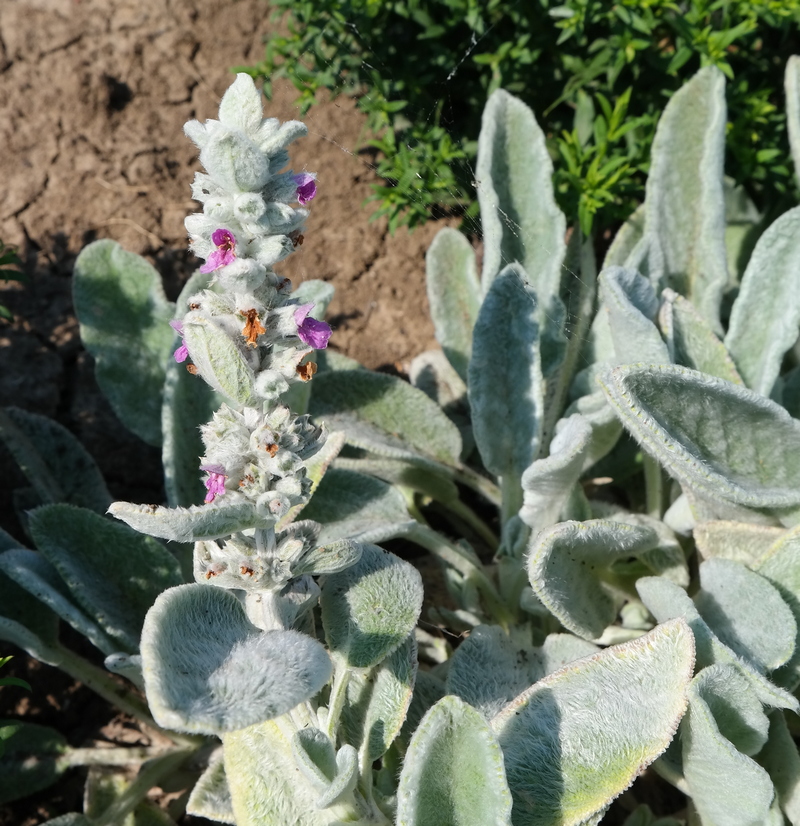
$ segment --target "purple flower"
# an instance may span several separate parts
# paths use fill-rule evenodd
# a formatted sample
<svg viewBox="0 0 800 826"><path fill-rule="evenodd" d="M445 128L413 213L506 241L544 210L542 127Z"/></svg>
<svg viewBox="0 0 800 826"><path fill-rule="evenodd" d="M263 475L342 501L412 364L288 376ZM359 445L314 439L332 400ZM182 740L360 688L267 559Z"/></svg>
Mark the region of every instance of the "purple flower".
<svg viewBox="0 0 800 826"><path fill-rule="evenodd" d="M205 503L209 503L213 502L216 496L221 496L226 492L225 483L226 478L225 469L222 465L214 464L202 465L200 469L206 472L208 475L204 482L208 492L205 498Z"/></svg>
<svg viewBox="0 0 800 826"><path fill-rule="evenodd" d="M301 340L314 349L325 349L332 332L331 327L325 322L316 320L308 315L315 304L309 303L298 306L294 313L294 320L298 327L298 335Z"/></svg>
<svg viewBox="0 0 800 826"><path fill-rule="evenodd" d="M295 182L297 186L297 201L304 206L315 197L317 190L315 182L316 177L316 173L309 173L303 172L293 176Z"/></svg>
<svg viewBox="0 0 800 826"><path fill-rule="evenodd" d="M234 249L236 240L232 233L228 230L219 227L212 234L212 241L216 248L209 256L205 264L200 267L200 272L207 274L233 262L236 257Z"/></svg>
<svg viewBox="0 0 800 826"><path fill-rule="evenodd" d="M174 351L174 358L176 362L181 363L187 359L189 355L188 349L185 343L183 343ZM177 320L171 320L169 323L172 328L183 337L184 332L182 322Z"/></svg>

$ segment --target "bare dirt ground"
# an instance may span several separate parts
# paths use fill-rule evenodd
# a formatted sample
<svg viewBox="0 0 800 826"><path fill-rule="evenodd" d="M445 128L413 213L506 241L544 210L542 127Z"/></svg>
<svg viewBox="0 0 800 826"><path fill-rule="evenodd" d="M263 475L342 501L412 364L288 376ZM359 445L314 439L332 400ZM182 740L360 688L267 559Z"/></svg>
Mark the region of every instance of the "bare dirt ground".
<svg viewBox="0 0 800 826"><path fill-rule="evenodd" d="M0 0L0 240L18 247L28 275L27 284L0 283L0 301L14 312L14 322L0 321L0 405L13 404L58 419L81 439L102 467L114 495L140 501L159 501L160 456L121 427L95 385L91 358L82 350L71 302L71 273L76 255L87 242L108 237L149 258L162 273L171 299L198 263L187 251L183 219L196 208L188 187L198 165L195 149L181 130L186 119L215 117L220 97L232 80L231 67L256 63L263 55L263 38L273 25L267 0ZM365 144L364 121L352 101L341 99L314 107L305 119L311 134L294 146L293 169L318 172L319 190L301 249L280 270L296 282L321 277L337 288L329 316L334 328L333 347L371 367L403 369L414 355L435 345L424 288L424 252L441 224L389 235L385 221L370 222L370 208L362 206L376 180ZM67 734L72 745L83 745L97 737L118 737L125 724L118 719L109 730L107 709L88 692L46 667L29 666L20 655L16 673L34 683L34 694L19 703L20 690L1 690L0 715L25 714L30 721L64 726L65 715L74 722ZM72 778L30 804L0 810L0 825L29 826L80 806L80 783ZM23 481L0 447L0 526L19 536L9 492ZM298 117L292 87L278 85L267 112L284 120Z"/></svg>

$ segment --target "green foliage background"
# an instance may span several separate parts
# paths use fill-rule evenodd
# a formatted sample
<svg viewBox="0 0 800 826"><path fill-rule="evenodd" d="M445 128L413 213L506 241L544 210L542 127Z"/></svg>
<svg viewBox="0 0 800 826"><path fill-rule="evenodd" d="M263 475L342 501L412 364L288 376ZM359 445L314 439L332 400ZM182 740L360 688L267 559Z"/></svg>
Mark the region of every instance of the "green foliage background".
<svg viewBox="0 0 800 826"><path fill-rule="evenodd" d="M557 170L557 198L569 218L579 217L584 231L617 225L641 202L654 126L669 96L701 66L716 65L728 76L729 134L726 172L745 186L758 207L776 214L795 201L785 131L782 80L786 58L800 50L800 2L771 0L669 2L665 0L570 0L560 5L543 0L271 0L278 17L286 16L289 34L269 37L263 62L244 70L263 80L269 96L273 78L288 77L297 88L303 114L312 106L320 89L357 96L374 137L369 143L381 152L377 170L387 183L374 189L379 215L387 214L391 227L425 221L433 205L473 209L472 171L481 112L489 93L501 86L530 104L547 134Z"/></svg>

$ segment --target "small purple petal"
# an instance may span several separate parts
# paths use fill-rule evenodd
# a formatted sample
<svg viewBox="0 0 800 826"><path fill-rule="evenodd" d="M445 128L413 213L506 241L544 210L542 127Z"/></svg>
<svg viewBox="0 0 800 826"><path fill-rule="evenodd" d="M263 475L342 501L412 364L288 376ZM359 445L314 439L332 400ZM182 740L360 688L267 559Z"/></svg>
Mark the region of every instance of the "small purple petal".
<svg viewBox="0 0 800 826"><path fill-rule="evenodd" d="M232 249L235 244L235 238L231 232L223 228L219 228L212 233L212 241L218 248Z"/></svg>
<svg viewBox="0 0 800 826"><path fill-rule="evenodd" d="M176 362L181 363L187 359L190 353L184 342L174 351L174 358ZM184 335L183 323L178 320L171 320L169 324L173 329L182 336Z"/></svg>
<svg viewBox="0 0 800 826"><path fill-rule="evenodd" d="M205 498L205 503L210 503L214 501L215 497L223 495L226 492L225 483L226 478L224 466L216 464L204 465L200 469L208 473L208 477L204 480L204 484L208 492Z"/></svg>
<svg viewBox="0 0 800 826"><path fill-rule="evenodd" d="M307 304L300 305L296 308L293 315L295 323L300 327L315 305L314 303L305 303Z"/></svg>
<svg viewBox="0 0 800 826"><path fill-rule="evenodd" d="M221 267L231 263L235 260L235 238L231 232L223 228L219 228L212 233L212 241L217 248L211 252L205 264L200 267L200 272L206 274L212 272Z"/></svg>
<svg viewBox="0 0 800 826"><path fill-rule="evenodd" d="M309 173L303 172L293 176L295 182L297 186L297 199L300 204L304 205L311 201L316 196L317 190L315 181L316 177L316 173Z"/></svg>
<svg viewBox="0 0 800 826"><path fill-rule="evenodd" d="M307 317L298 328L298 335L303 342L315 349L325 349L332 332L331 327L325 322L309 317Z"/></svg>

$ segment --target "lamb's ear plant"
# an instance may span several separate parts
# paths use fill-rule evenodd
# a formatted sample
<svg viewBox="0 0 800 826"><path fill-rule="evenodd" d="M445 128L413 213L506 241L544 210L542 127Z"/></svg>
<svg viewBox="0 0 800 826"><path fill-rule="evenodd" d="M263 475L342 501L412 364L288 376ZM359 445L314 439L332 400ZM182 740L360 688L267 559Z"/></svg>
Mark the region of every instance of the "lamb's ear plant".
<svg viewBox="0 0 800 826"><path fill-rule="evenodd" d="M63 666L174 741L145 763L133 782L89 772L86 811L52 823L112 824L137 815L148 789L179 769L193 786L187 811L237 826L388 824L399 826L587 826L601 822L617 796L616 823L713 826L800 823L800 758L793 737L800 672L800 542L799 382L792 352L800 319L800 294L794 284L800 241L794 209L767 228L723 175L725 80L716 69L703 69L668 102L655 139L646 202L614 240L598 278L592 246L555 206L550 157L532 111L505 91L494 92L484 112L476 174L484 233L482 273L467 240L451 229L440 232L427 255L428 293L441 352L422 354L411 367L412 382L371 372L325 349L331 328L312 316L330 296L319 284L294 293L272 267L294 249L315 184L312 174L286 172L288 143L305 132L302 124L262 119L260 95L243 74L223 97L219 120L186 125L206 168L193 185L204 212L186 219L194 250L205 262L172 307L153 271L109 241L87 247L76 265L76 304L101 384L124 423L163 448L169 505L111 504L94 466L61 428L29 413L5 411L0 429L33 487L18 498L24 526L38 553L3 535L0 634L46 662ZM394 538L417 543L440 560L450 600L433 606L421 628L422 580L413 566L376 545ZM126 689L57 642L58 616L86 635L133 687ZM687 798L657 820L648 804L671 798L630 784L650 766ZM74 751L53 738L39 756L13 765L42 767L46 783ZM791 145L800 145L796 74L793 60L786 76ZM188 548L193 583L182 583L178 560ZM463 633L456 650L434 627ZM729 319L721 310L736 292Z"/></svg>

